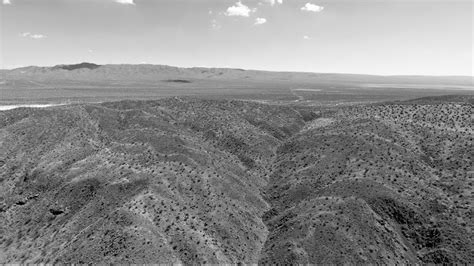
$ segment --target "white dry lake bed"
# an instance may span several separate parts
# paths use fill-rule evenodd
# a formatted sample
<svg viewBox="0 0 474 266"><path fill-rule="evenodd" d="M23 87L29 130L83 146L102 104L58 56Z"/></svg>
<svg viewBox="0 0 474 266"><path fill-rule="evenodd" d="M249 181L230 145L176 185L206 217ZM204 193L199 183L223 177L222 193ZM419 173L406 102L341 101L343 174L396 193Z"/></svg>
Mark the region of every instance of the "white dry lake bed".
<svg viewBox="0 0 474 266"><path fill-rule="evenodd" d="M55 106L66 105L64 104L16 104L14 105L0 105L0 111L3 111L10 110L23 107L30 108L43 108Z"/></svg>

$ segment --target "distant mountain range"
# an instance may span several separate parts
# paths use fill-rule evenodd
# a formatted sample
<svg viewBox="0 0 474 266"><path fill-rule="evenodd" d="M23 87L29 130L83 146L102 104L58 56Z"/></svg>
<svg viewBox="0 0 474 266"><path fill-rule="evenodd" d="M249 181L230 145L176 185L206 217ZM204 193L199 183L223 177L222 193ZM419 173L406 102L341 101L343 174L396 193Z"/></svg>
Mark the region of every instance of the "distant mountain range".
<svg viewBox="0 0 474 266"><path fill-rule="evenodd" d="M47 67L30 66L8 70L0 70L0 74L6 82L26 79L34 81L84 80L88 82L139 81L191 82L195 80L232 80L265 82L270 81L311 83L318 84L330 83L347 84L359 84L370 86L401 84L418 86L423 85L473 86L473 77L467 76L384 76L349 74L315 73L297 72L278 72L224 68L205 68L201 67L183 68L164 65L152 65L148 64L132 65L99 65L85 62L80 64L62 65Z"/></svg>

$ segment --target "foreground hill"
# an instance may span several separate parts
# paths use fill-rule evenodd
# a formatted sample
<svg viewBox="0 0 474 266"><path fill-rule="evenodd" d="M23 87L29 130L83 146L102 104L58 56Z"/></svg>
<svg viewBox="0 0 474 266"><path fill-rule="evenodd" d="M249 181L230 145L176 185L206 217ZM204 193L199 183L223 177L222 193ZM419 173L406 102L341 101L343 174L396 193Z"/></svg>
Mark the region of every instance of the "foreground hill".
<svg viewBox="0 0 474 266"><path fill-rule="evenodd" d="M289 108L231 101L222 102L179 99L168 99L154 102L121 102L92 105L69 106L47 109L19 109L0 113L1 140L1 206L0 217L1 243L0 262L58 262L65 263L132 262L139 263L152 262L209 263L256 262L268 231L260 218L269 207L258 191L265 183L261 173L273 155L273 147L305 124L301 113Z"/></svg>
<svg viewBox="0 0 474 266"><path fill-rule="evenodd" d="M266 263L284 262L291 263L366 263L370 262L435 263L473 262L472 244L472 214L473 136L472 103L439 101L433 105L433 98L404 103L384 104L340 109L333 116L318 119L308 124L306 128L289 139L278 149L267 191L266 198L273 208L263 216L270 232L260 261Z"/></svg>
<svg viewBox="0 0 474 266"><path fill-rule="evenodd" d="M360 263L465 263L473 261L470 200L472 196L472 97L460 97L467 101L452 100L448 97L438 101L428 100L337 108L270 105L239 101L171 98L154 101L127 101L64 106L42 109L21 108L0 113L0 262L47 263L337 263L345 262Z"/></svg>

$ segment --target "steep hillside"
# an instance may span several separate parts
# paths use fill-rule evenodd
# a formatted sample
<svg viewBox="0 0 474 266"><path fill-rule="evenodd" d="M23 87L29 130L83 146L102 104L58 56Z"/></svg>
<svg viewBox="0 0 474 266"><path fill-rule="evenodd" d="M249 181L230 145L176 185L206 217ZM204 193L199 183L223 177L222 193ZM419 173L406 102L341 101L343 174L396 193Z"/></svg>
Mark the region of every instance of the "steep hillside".
<svg viewBox="0 0 474 266"><path fill-rule="evenodd" d="M231 100L207 100L181 97L150 101L126 101L62 106L43 109L21 108L0 113L0 262L21 263L316 263L470 262L474 260L470 244L472 240L472 140L473 136L471 102L450 99L325 108L294 105L273 105Z"/></svg>
<svg viewBox="0 0 474 266"><path fill-rule="evenodd" d="M41 110L24 108L0 113L0 168L0 222L0 262L94 263L115 262L233 263L238 262L256 263L267 233L261 217L268 208L267 204L261 197L259 189L265 182L261 173L273 154L273 148L304 124L301 114L294 109L232 101L201 101L189 99L168 99L158 102L119 102L96 105L67 106Z"/></svg>
<svg viewBox="0 0 474 266"><path fill-rule="evenodd" d="M466 263L474 261L474 255L470 246L473 241L472 233L473 153L473 122L471 97L462 101L448 102L453 97L420 99L412 103L384 104L341 109L333 116L320 118L312 122L302 131L289 139L278 149L267 191L266 198L273 208L263 216L270 232L260 262L265 263L374 263L378 262L389 263Z"/></svg>

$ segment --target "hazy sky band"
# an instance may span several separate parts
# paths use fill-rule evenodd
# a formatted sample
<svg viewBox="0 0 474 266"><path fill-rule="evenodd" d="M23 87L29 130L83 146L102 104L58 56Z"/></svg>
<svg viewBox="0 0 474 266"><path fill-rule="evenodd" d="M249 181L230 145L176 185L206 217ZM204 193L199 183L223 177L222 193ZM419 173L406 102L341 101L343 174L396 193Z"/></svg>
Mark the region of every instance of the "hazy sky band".
<svg viewBox="0 0 474 266"><path fill-rule="evenodd" d="M10 4L1 4L1 68L10 68L28 65L52 65L88 61L102 64L111 63L145 63L187 66L231 67L257 69L297 71L384 74L473 75L473 1L404 1L400 0L372 1L353 0L349 1L270 0L252 1L202 0L125 0L120 1L112 0L10 0Z"/></svg>

